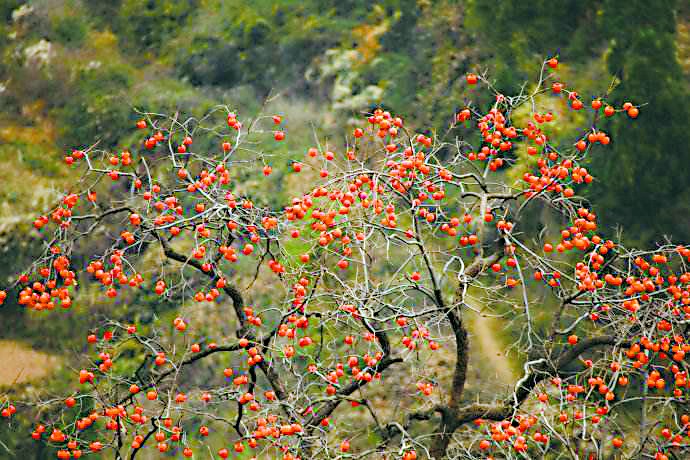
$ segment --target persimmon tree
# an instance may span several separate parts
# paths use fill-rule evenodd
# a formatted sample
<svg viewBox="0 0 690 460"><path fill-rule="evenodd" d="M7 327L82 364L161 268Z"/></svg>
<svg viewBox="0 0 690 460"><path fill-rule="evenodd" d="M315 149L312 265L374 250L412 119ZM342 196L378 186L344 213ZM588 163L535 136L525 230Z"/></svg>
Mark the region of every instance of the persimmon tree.
<svg viewBox="0 0 690 460"><path fill-rule="evenodd" d="M75 374L73 394L34 401L1 400L6 427L24 410L41 409L32 438L53 445L60 460L99 453L107 458L135 459L143 449L166 456L306 459L319 458L681 458L688 455L687 372L685 358L690 295L690 249L666 243L653 250L628 249L599 231L595 210L577 192L594 180L585 166L588 155L604 155L611 138L598 126L605 117L638 117L638 105L609 106L605 95L586 101L559 80L557 58L545 60L534 88L512 97L500 94L483 75L467 74L466 85L492 95L491 106L469 103L456 113L444 138L412 131L400 118L380 109L364 116L338 150L317 144L286 165L264 149L267 139L280 149L289 134L280 115L244 119L227 106L218 107L202 119L144 113L138 124L142 145L117 153L98 150L98 144L70 152L64 159L74 170L74 186L53 209L33 222L44 238L45 252L29 267L17 267L17 280L0 298L13 297L26 308L45 312L47 321L59 321L62 309L80 308L77 288L97 290L103 303L124 302L136 310L142 291L174 306L175 320L138 324L112 318L83 333L89 362ZM511 324L517 335L513 356L524 370L510 390L479 401L466 395L472 336L468 330L467 315L494 311ZM557 139L558 117L540 108L544 98L563 98L569 110L585 112L587 126L576 139ZM300 177L291 185L292 200L277 206L252 198L261 190L246 181L277 173ZM450 352L455 360L448 380L435 380L427 364L432 353ZM369 399L375 393L410 400L403 411L383 411ZM547 210L562 227L559 232L537 231L533 209ZM76 249L97 248L83 270L71 263ZM410 389L388 375L397 368L416 380ZM520 166L526 172L514 182L509 171ZM200 373L206 362L215 377ZM211 313L223 321L203 322Z"/></svg>

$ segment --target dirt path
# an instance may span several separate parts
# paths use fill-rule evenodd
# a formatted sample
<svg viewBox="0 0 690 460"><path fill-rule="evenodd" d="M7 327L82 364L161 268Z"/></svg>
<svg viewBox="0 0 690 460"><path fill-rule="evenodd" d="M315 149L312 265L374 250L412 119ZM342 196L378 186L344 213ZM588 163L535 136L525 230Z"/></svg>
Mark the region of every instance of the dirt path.
<svg viewBox="0 0 690 460"><path fill-rule="evenodd" d="M496 326L491 318L475 315L472 324L472 328L471 332L474 337L474 345L477 350L488 362L483 366L492 370L496 379L502 384L511 385L515 383L515 375L512 367L508 359L503 352L504 347L496 337Z"/></svg>
<svg viewBox="0 0 690 460"><path fill-rule="evenodd" d="M0 340L0 387L5 386L9 386L16 383L22 383L43 377L50 373L59 363L59 358L45 353L34 351L31 348L17 342L6 340Z"/></svg>

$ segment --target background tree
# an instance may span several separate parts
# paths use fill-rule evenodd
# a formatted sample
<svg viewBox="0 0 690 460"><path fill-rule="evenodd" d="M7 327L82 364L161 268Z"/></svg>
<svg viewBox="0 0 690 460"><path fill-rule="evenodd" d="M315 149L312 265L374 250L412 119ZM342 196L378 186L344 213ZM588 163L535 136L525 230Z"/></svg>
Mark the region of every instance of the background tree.
<svg viewBox="0 0 690 460"><path fill-rule="evenodd" d="M605 28L610 31L612 47L609 62L611 72L619 76L622 82L613 94L619 99L625 97L648 101L651 109L644 115L657 121L634 125L626 138L614 143L613 156L598 157L594 166L605 172L591 192L601 197L607 219L619 216L625 229L643 241L653 240L652 234L661 232L685 238L690 224L683 215L687 215L688 191L684 183L667 172L680 168L690 160L685 150L677 147L688 142L688 134L672 121L690 119L688 83L677 60L677 51L674 41L676 26L673 10L653 5L643 17L637 13L644 4L637 2L612 2L606 5ZM614 134L625 128L614 122L611 128ZM624 24L632 25L630 33L620 33ZM617 198L624 189L628 199L623 201ZM654 183L654 188L639 187L641 183ZM667 152L680 152L670 155L667 162L662 161Z"/></svg>

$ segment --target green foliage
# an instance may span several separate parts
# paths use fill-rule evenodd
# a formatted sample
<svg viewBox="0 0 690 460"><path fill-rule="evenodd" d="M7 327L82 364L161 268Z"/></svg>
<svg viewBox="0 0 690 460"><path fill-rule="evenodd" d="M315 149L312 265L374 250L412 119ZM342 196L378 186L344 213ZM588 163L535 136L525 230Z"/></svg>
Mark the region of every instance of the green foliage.
<svg viewBox="0 0 690 460"><path fill-rule="evenodd" d="M57 16L54 20L54 30L55 40L60 43L70 47L77 47L81 46L86 38L88 30L88 25L84 18L85 17L74 15Z"/></svg>
<svg viewBox="0 0 690 460"><path fill-rule="evenodd" d="M17 142L12 144L0 145L0 158L15 158L26 168L44 177L54 177L62 174L62 170L56 162L45 161L45 149L40 145L23 142ZM5 193L13 194L14 190L4 190L0 192L0 197L4 198Z"/></svg>
<svg viewBox="0 0 690 460"><path fill-rule="evenodd" d="M117 3L117 15L114 21L113 28L123 40L123 44L133 51L157 54L168 39L172 38L185 28L190 17L200 4L198 0L122 0Z"/></svg>
<svg viewBox="0 0 690 460"><path fill-rule="evenodd" d="M641 109L639 118L630 126L623 114L611 123L614 141L613 152L597 157L594 167L600 180L590 192L599 202L598 209L608 222L620 222L628 239L646 242L665 234L680 242L690 238L687 214L690 209L690 192L685 178L679 172L685 170L690 163L690 152L687 147L690 142L687 123L690 118L690 93L675 54L675 18L672 7L674 2L668 2L664 5L633 0L625 2L610 0L606 2L606 29L611 32L612 47L608 62L611 73L618 74L622 81L612 96L619 106L626 101L646 105ZM638 14L644 7L646 15ZM622 124L628 125L623 133Z"/></svg>
<svg viewBox="0 0 690 460"><path fill-rule="evenodd" d="M368 77L368 83L381 86L384 90L384 99L387 106L394 108L402 108L411 106L414 102L417 88L414 62L413 58L402 53L390 52L375 60L372 64L366 77Z"/></svg>
<svg viewBox="0 0 690 460"><path fill-rule="evenodd" d="M114 146L122 133L132 125L133 120L132 107L126 103L126 91L130 88L131 80L129 72L119 66L112 66L105 64L96 68L80 70L77 75L78 89L66 100L64 105L55 109L56 118L70 121L62 126L60 132L61 140L66 146L75 147L82 146L85 139L92 139L97 138L101 143L101 148L106 148Z"/></svg>
<svg viewBox="0 0 690 460"><path fill-rule="evenodd" d="M299 82L311 60L329 47L336 45L344 28L334 20L329 12L320 12L318 3L289 1L279 3L262 1L250 3L235 1L212 2L196 17L189 33L181 35L172 45L176 51L172 55L176 68L181 76L196 85L216 85L228 87L248 83L255 87L260 94L266 94L273 89L282 89L283 82Z"/></svg>
<svg viewBox="0 0 690 460"><path fill-rule="evenodd" d="M543 0L528 2L502 2L498 3L487 0L471 0L467 7L468 25L478 32L483 39L495 44L489 48L493 56L492 62L496 66L491 75L507 93L515 92L526 78L525 69L532 69L546 56L560 55L566 56L568 60L587 60L601 45L602 34L597 20L599 4L599 0L561 0L551 1Z"/></svg>

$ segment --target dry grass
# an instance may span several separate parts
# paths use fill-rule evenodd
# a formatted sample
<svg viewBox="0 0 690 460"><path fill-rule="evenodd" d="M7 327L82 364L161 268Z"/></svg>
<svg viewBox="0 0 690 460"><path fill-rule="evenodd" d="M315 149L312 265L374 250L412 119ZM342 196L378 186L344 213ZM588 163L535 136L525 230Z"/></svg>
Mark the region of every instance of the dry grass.
<svg viewBox="0 0 690 460"><path fill-rule="evenodd" d="M479 358L483 365L485 371L484 378L490 377L490 380L508 386L512 385L516 381L515 373L508 358L505 354L496 331L500 330L491 318L477 315L475 315L473 322L471 342L472 346L480 351L481 358Z"/></svg>
<svg viewBox="0 0 690 460"><path fill-rule="evenodd" d="M44 377L50 373L59 363L58 357L35 351L17 342L5 340L0 340L0 387L27 382Z"/></svg>

